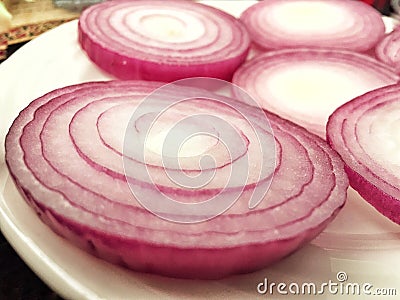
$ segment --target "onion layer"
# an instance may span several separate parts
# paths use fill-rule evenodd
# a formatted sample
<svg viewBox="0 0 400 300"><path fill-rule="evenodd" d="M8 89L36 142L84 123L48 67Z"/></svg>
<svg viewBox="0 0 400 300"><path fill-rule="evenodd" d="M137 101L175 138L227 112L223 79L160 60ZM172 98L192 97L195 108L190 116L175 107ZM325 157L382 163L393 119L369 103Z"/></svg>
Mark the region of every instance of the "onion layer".
<svg viewBox="0 0 400 300"><path fill-rule="evenodd" d="M13 179L27 201L53 230L89 252L107 260L136 270L183 278L218 278L233 274L254 271L279 260L296 250L320 233L335 216L344 204L348 182L342 161L326 142L298 126L275 115L222 96L208 93L210 99L195 99L172 106L156 121L161 123L146 138L145 156L136 155L137 145L125 151L131 143L141 141L150 116L167 100L197 94L193 88L181 87L157 94L156 102L142 101L144 97L158 87L158 83L134 81L88 83L72 86L53 91L34 101L22 111L11 127L6 139L6 161ZM194 112L228 120L237 135L214 122L200 122L195 118L183 126L190 133L195 130L208 133L205 140L193 140L191 146L180 148L178 158L184 158L181 169L167 160L167 164L161 164L157 140L164 127L168 129L171 120L187 120L181 116L191 117ZM186 203L193 203L218 193L222 199L229 199L239 189L238 200L220 215L203 222L173 222L166 220L179 215L181 211L172 211L165 207L162 195L167 195ZM212 170L215 174L207 185L196 188L175 184L186 174L197 180L196 174L208 174ZM249 201L270 178L272 182L269 190L257 205L249 210ZM197 151L215 156L214 166L206 162L197 166L189 158L198 161ZM258 145L264 143L274 148L272 154L277 163L271 163L271 152L259 153ZM160 205L147 210L136 195L145 197ZM232 140L235 146L228 161L221 141L228 146ZM247 166L246 170L234 173L231 179L225 169ZM134 172L144 165L153 182L148 181L146 174ZM246 179L237 181L241 173L249 174ZM133 183L144 195L132 189ZM243 165L243 157L247 157L248 164ZM200 211L200 216L211 211ZM267 116L274 134L266 121ZM217 138L208 140L210 134ZM131 133L131 140L125 132ZM129 169L125 174L124 167Z"/></svg>
<svg viewBox="0 0 400 300"><path fill-rule="evenodd" d="M232 81L244 89L257 100L260 106L294 122L325 138L325 127L328 117L337 107L359 95L377 88L398 82L399 78L391 68L368 56L343 50L327 50L305 48L274 51L262 54L242 65L235 73Z"/></svg>
<svg viewBox="0 0 400 300"><path fill-rule="evenodd" d="M91 60L102 69L120 79L132 79L155 80L168 82L189 77L211 77L230 80L234 71L245 59L249 49L250 39L246 30L242 24L232 16L220 10L204 5L190 1L109 1L90 7L83 12L79 20L79 42Z"/></svg>
<svg viewBox="0 0 400 300"><path fill-rule="evenodd" d="M400 50L400 29L396 29L390 33L383 38L377 45L375 49L375 54L378 60L379 60L395 69L396 73L400 73L400 58L399 54Z"/></svg>
<svg viewBox="0 0 400 300"><path fill-rule="evenodd" d="M385 33L385 27L380 14L372 7L360 1L342 0L269 0L259 2L246 10L241 17L249 32L254 43L266 50L299 47L346 49L358 52L363 52L373 48Z"/></svg>
<svg viewBox="0 0 400 300"><path fill-rule="evenodd" d="M327 139L330 144L343 158L347 166L346 170L353 188L359 192L361 196L376 208L381 213L396 223L400 224L400 161L399 157L400 141L399 129L400 101L400 85L393 85L378 89L356 98L336 110L329 119L327 126Z"/></svg>

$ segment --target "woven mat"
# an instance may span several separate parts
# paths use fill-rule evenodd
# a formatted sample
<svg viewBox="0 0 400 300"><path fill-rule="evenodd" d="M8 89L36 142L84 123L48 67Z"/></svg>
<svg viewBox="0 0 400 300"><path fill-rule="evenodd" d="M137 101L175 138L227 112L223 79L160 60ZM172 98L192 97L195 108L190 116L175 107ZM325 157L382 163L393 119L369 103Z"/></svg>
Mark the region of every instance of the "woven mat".
<svg viewBox="0 0 400 300"><path fill-rule="evenodd" d="M55 7L52 0L36 0L32 1L18 0L7 0L7 8L13 16L12 21L12 26L9 32L0 33L0 59L5 57L8 45L24 42L30 40L44 32L61 24L79 17L79 12L66 10L64 9Z"/></svg>

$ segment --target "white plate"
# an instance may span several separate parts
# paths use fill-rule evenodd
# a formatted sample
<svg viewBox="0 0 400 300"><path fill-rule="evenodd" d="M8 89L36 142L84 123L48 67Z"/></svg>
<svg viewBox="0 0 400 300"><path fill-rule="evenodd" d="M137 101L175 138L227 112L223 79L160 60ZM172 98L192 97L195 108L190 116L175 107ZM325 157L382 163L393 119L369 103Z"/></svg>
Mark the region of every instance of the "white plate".
<svg viewBox="0 0 400 300"><path fill-rule="evenodd" d="M236 276L217 281L179 280L132 272L97 259L74 247L43 225L17 192L4 164L4 150L2 145L0 149L0 226L5 236L24 260L48 285L65 298L80 299L149 299L154 298L171 299L202 298L217 299L244 299L257 296L257 284L267 278L269 282L297 283L312 282L318 285L331 280L337 283L336 274L341 271L347 272L348 278L347 283L370 283L376 288L397 288L397 295L400 295L400 254L400 227L389 221L362 200L354 191L350 191L349 201L334 222L312 243L288 258L269 268L251 274ZM77 21L61 26L44 34L23 47L0 66L0 141L3 145L5 135L9 126L20 110L35 98L58 87L88 81L109 79L110 78L91 63L80 49L77 42ZM237 15L253 2L232 2L214 1L213 5L221 7ZM324 295L313 296L312 299L349 299L349 296L332 295L326 291ZM270 299L280 299L289 297L280 295L276 290ZM296 295L294 299L310 299L309 295L301 296ZM385 299L371 296L367 299ZM391 296L386 299L396 299Z"/></svg>

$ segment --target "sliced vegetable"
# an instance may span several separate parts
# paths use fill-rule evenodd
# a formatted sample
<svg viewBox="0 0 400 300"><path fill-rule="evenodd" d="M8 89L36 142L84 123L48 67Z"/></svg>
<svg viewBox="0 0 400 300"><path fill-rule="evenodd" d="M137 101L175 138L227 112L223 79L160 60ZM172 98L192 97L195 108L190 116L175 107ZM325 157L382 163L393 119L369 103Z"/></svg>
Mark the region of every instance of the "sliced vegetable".
<svg viewBox="0 0 400 300"><path fill-rule="evenodd" d="M27 201L53 230L88 251L104 259L136 270L183 278L218 278L233 274L254 271L284 258L320 233L335 216L344 204L348 182L342 161L326 142L298 126L275 115L226 97L207 92L201 99L195 97L199 89L180 86L155 91L153 101L141 100L161 84L137 81L115 81L80 84L55 90L34 101L17 117L6 138L6 161L13 179ZM166 196L185 204L204 203L215 198L229 204L234 194L238 200L221 213L218 200L213 207L219 215L199 223L200 217L208 218L212 210L181 210L171 211L164 201ZM191 138L193 132L207 133L178 148L169 148L167 141L182 141L170 125L178 120L183 122L182 127ZM200 176L214 174L206 184L195 186L182 181L193 179L197 185ZM169 161L174 157L168 150L180 149L174 155L182 165ZM213 164L199 159L202 154L213 157ZM165 139L164 129L172 133L173 140ZM224 121L221 126L204 115ZM160 112L160 106L165 113L154 119L154 112ZM156 207L145 208L148 199ZM155 124L149 132L145 130L149 124ZM166 153L160 146L160 142L166 144ZM251 201L261 195L257 204ZM140 147L144 147L144 152L136 151ZM226 172L239 168L240 172ZM181 98L190 100L175 102Z"/></svg>
<svg viewBox="0 0 400 300"><path fill-rule="evenodd" d="M244 26L234 17L215 8L190 1L180 1L176 0L168 1L137 1L123 0L121 1L107 1L103 3L91 6L82 13L79 20L79 42L91 60L102 69L120 79L138 79L163 81L167 82L189 77L213 77L227 80L231 79L233 73L245 59L249 50L250 38Z"/></svg>
<svg viewBox="0 0 400 300"><path fill-rule="evenodd" d="M294 122L325 138L325 125L330 114L339 106L355 97L371 90L397 82L399 78L391 68L368 56L343 50L329 50L302 48L273 51L260 55L241 66L234 75L232 82L244 89L257 100L260 106Z"/></svg>
<svg viewBox="0 0 400 300"><path fill-rule="evenodd" d="M384 37L378 44L375 49L375 54L378 59L379 60L395 69L396 73L400 73L400 29L396 29Z"/></svg>
<svg viewBox="0 0 400 300"><path fill-rule="evenodd" d="M267 50L300 47L345 49L359 52L363 52L373 48L385 33L385 27L380 13L370 6L360 1L342 0L270 0L261 1L249 8L242 14L241 19L246 26L254 43Z"/></svg>
<svg viewBox="0 0 400 300"><path fill-rule="evenodd" d="M338 108L329 119L327 126L327 139L330 144L342 157L347 165L346 170L349 176L351 186L366 200L381 213L396 223L400 224L400 155L400 123L399 119L400 111L400 85L393 85L378 89L360 96Z"/></svg>

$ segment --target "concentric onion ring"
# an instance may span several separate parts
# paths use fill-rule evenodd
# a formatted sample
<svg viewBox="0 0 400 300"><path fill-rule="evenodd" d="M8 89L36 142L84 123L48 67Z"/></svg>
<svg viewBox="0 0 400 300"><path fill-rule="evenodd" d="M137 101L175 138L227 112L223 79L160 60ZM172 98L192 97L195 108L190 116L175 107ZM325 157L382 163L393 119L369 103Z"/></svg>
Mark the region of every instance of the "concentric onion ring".
<svg viewBox="0 0 400 300"><path fill-rule="evenodd" d="M254 97L260 106L302 126L321 137L325 137L325 128L328 117L339 106L355 97L377 88L395 83L399 80L399 76L395 74L392 68L368 56L344 50L329 50L305 48L273 51L259 55L241 66L235 73L232 82L241 87Z"/></svg>
<svg viewBox="0 0 400 300"><path fill-rule="evenodd" d="M246 26L252 38L253 42L263 49L268 50L298 47L345 49L363 53L374 47L383 36L385 32L385 27L380 14L372 7L360 1L344 0L270 0L261 1L249 8L242 14L241 19Z"/></svg>
<svg viewBox="0 0 400 300"><path fill-rule="evenodd" d="M331 145L343 158L347 166L346 170L349 176L350 183L355 190L381 213L396 223L400 224L400 161L399 157L400 141L399 135L400 113L400 85L392 85L372 91L354 99L336 110L329 119L327 127L327 139Z"/></svg>
<svg viewBox="0 0 400 300"><path fill-rule="evenodd" d="M210 97L220 101L189 101L191 112L206 111L211 115L233 120L239 139L243 137L243 147L233 153L231 164L240 164L243 149L249 159L249 176L240 188L235 182L224 188L222 195L228 199L239 187L242 191L234 205L220 215L205 222L183 224L162 219L145 209L133 195L123 174L122 158L134 162L136 166L147 162L137 159L134 152L123 158L122 142L127 122L137 131L139 141L146 115L158 109L169 96L177 98L197 91L186 86L167 92L157 102L140 101L161 84L137 81L88 83L62 88L49 93L34 101L22 111L11 127L6 139L6 161L13 179L27 201L53 230L88 251L107 260L136 270L183 278L218 278L233 274L257 270L287 256L313 238L331 221L344 204L348 183L341 160L326 142L303 129L277 116L244 104L235 100L209 93ZM170 168L172 172L178 172L174 167L158 165L156 148L149 146L150 162L149 169L155 184L151 186L140 173L132 179L127 171L128 181L132 180L151 198L162 199L156 192L159 184L164 187L163 192L183 202L195 202L220 191L225 180L224 170L227 166L224 153L216 142L205 143L207 152L217 152L216 174L209 190L207 186L193 190L167 182L164 171ZM275 137L276 149L274 167L254 177L269 156L258 155L254 144L271 141L272 135L265 118L269 119ZM254 191L270 177L272 170L274 175L269 191L255 208L249 209L248 205ZM143 102L145 108L137 118L130 119L126 105L138 105ZM179 109L179 114L172 109L161 122L166 122L190 111ZM257 133L263 137L256 140L246 122L258 124ZM110 129L120 143L112 141ZM219 131L214 123L209 132ZM189 127L203 126L194 121ZM116 124L114 129L104 124ZM219 157L223 157L222 164L218 164ZM225 136L221 130L217 136ZM164 208L160 201L160 211ZM195 166L189 161L188 166Z"/></svg>
<svg viewBox="0 0 400 300"><path fill-rule="evenodd" d="M378 60L379 60L395 69L398 74L400 71L400 29L396 29L390 33L383 38L377 45L375 49L375 54Z"/></svg>
<svg viewBox="0 0 400 300"><path fill-rule="evenodd" d="M234 71L246 58L250 43L250 39L246 30L242 24L232 16L220 10L204 5L190 1L109 1L90 7L83 12L79 20L79 42L91 60L102 69L120 79L132 79L155 80L168 82L189 77L212 77L230 80Z"/></svg>

